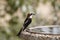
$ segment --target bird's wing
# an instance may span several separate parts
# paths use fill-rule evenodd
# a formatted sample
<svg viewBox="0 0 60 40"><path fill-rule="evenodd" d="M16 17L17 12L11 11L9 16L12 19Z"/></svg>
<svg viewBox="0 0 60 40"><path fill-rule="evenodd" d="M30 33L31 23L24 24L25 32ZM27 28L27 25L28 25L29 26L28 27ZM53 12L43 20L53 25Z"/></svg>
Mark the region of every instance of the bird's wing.
<svg viewBox="0 0 60 40"><path fill-rule="evenodd" d="M23 23L26 24L28 23L28 20L27 20Z"/></svg>
<svg viewBox="0 0 60 40"><path fill-rule="evenodd" d="M28 18L26 18L24 22L25 23L26 22Z"/></svg>

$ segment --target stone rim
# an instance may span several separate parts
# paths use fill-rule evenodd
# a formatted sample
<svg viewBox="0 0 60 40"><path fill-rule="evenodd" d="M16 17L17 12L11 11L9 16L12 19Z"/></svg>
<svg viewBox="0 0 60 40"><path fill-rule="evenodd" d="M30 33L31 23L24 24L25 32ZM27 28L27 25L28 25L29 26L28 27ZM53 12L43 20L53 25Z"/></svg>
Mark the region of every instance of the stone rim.
<svg viewBox="0 0 60 40"><path fill-rule="evenodd" d="M41 28L41 26L39 27L32 27L27 29L26 32L36 34L47 35L59 36L60 36L60 34L56 34L48 33L50 34L42 32L36 33L38 32L32 32L31 29L40 28ZM60 25L53 25L49 26L42 26L45 27L54 27L52 26L56 27L59 27Z"/></svg>

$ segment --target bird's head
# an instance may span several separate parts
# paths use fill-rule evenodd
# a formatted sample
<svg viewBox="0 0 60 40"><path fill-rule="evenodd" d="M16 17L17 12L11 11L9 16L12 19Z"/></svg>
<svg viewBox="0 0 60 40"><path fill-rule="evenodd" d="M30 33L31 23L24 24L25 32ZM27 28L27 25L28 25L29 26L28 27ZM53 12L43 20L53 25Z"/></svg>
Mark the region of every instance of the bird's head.
<svg viewBox="0 0 60 40"><path fill-rule="evenodd" d="M27 17L32 18L33 15L36 15L33 13L28 13Z"/></svg>

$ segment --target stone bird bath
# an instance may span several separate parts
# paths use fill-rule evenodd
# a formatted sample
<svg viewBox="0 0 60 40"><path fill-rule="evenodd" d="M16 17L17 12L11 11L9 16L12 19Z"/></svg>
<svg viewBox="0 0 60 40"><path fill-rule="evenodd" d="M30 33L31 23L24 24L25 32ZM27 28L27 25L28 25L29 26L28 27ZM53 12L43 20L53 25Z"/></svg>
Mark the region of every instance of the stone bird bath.
<svg viewBox="0 0 60 40"><path fill-rule="evenodd" d="M48 25L50 26L38 26L29 28L22 32L20 36L23 40L60 40L60 25L50 25L52 26Z"/></svg>

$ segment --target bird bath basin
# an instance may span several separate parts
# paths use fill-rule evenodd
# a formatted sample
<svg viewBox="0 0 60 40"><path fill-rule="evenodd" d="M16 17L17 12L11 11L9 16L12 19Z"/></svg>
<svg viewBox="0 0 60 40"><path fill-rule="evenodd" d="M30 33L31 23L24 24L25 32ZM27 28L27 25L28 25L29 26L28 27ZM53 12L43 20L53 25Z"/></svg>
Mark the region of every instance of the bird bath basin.
<svg viewBox="0 0 60 40"><path fill-rule="evenodd" d="M58 25L53 25L51 26L42 26L32 27L25 30L27 31L22 32L23 37L22 35L22 37L27 40L60 40L60 26Z"/></svg>
<svg viewBox="0 0 60 40"><path fill-rule="evenodd" d="M38 34L45 34L56 35L60 35L60 27L58 26L52 27L54 26L46 27L48 26L45 26L41 27L36 27L30 28L25 31Z"/></svg>

